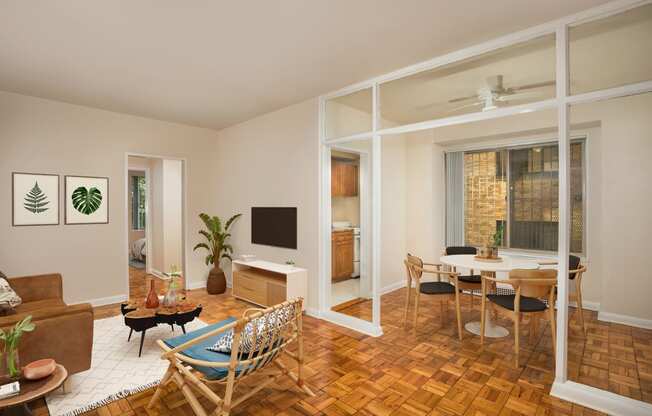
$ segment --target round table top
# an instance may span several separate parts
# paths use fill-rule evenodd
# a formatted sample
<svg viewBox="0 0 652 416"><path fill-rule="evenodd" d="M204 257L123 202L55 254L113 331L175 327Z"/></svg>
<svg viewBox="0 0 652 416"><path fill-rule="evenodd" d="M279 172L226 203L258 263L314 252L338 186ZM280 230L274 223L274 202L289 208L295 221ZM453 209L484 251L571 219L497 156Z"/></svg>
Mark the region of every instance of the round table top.
<svg viewBox="0 0 652 416"><path fill-rule="evenodd" d="M473 269L474 271L497 272L508 272L515 269L537 269L540 267L538 263L534 261L521 259L515 259L509 256L503 255L498 255L503 261L488 261L476 260L475 255L469 254L471 255L453 255L443 256L440 258L440 262L447 265L469 269Z"/></svg>
<svg viewBox="0 0 652 416"><path fill-rule="evenodd" d="M61 365L57 364L54 372L48 377L38 380L32 381L24 379L20 379L20 393L15 396L0 400L0 409L6 407L15 406L35 400L59 388L64 382L68 376L67 370Z"/></svg>
<svg viewBox="0 0 652 416"><path fill-rule="evenodd" d="M175 307L168 307L160 306L154 309L149 309L144 306L144 303L132 304L125 304L126 311L128 311L125 316L136 319L141 318L149 318L157 315L169 315L182 314L193 311L201 307L201 304L199 304L183 301L178 303Z"/></svg>

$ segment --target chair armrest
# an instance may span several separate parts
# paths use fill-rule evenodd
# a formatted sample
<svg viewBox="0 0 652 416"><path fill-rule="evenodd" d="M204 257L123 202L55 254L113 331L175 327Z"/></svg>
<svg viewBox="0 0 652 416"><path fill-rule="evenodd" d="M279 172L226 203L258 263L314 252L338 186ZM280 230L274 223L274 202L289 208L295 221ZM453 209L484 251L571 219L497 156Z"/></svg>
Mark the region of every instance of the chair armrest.
<svg viewBox="0 0 652 416"><path fill-rule="evenodd" d="M438 268L442 266L442 264L440 263L430 263L424 262L423 265L426 266L433 266L438 267Z"/></svg>
<svg viewBox="0 0 652 416"><path fill-rule="evenodd" d="M62 276L59 274L47 274L41 275L18 277L8 279L10 285L21 298L23 302L30 302L49 299L58 299L63 300Z"/></svg>

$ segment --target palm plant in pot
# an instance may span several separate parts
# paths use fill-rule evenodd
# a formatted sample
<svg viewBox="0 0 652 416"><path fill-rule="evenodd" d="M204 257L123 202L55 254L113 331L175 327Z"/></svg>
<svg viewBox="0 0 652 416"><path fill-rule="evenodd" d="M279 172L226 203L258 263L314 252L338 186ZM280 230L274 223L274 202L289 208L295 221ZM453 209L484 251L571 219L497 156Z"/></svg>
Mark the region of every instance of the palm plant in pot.
<svg viewBox="0 0 652 416"><path fill-rule="evenodd" d="M202 248L208 251L205 261L207 265L214 265L210 271L207 282L207 292L210 294L220 294L225 292L226 288L226 280L224 272L220 267L220 263L222 259L232 260L231 255L234 249L227 242L231 235L228 231L235 220L243 214L237 214L228 219L223 227L221 219L217 216L210 216L202 212L198 217L204 222L206 229L198 231L207 241L198 243L193 250Z"/></svg>

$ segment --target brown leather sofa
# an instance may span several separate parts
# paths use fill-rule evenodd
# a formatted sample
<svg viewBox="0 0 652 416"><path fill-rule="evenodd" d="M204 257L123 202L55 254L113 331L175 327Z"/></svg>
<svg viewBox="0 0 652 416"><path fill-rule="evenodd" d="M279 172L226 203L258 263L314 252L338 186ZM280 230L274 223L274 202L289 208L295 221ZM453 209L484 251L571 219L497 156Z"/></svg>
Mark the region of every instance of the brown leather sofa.
<svg viewBox="0 0 652 416"><path fill-rule="evenodd" d="M93 333L93 310L90 304L66 305L63 300L62 278L60 274L41 275L12 278L8 279L10 285L22 299L22 304L15 308L16 314L0 317L0 328L6 330L30 314L36 327L34 331L29 333L24 333L19 345L19 354L21 365L43 358L53 358L67 369L69 375L89 369L91 364Z"/></svg>

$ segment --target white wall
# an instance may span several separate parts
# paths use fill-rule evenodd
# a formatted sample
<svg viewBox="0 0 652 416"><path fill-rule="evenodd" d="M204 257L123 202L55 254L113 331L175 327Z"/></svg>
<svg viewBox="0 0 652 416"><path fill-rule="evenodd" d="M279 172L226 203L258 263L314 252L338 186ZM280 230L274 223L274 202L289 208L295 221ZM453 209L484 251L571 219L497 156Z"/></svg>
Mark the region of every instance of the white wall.
<svg viewBox="0 0 652 416"><path fill-rule="evenodd" d="M307 269L309 278L307 307L318 308L318 282L319 218L318 214L319 176L318 100L312 99L219 131L219 140L215 143L216 156L213 162L212 176L218 181L215 188L206 187L205 191L213 197L217 206L216 214L225 219L239 212L243 215L232 228L232 243L236 256L246 253L255 254L258 258L283 263L288 260L294 261L296 265ZM252 206L280 206L297 207L298 223L298 249L296 250L251 244L251 221L250 212ZM230 278L230 265L223 263L223 267Z"/></svg>
<svg viewBox="0 0 652 416"><path fill-rule="evenodd" d="M10 276L57 272L63 275L65 300L70 303L96 299L113 301L128 294L127 277L127 220L125 178L126 152L142 153L187 158L188 192L188 229L185 234L191 247L198 241L197 231L201 226L198 214L203 211L216 213L217 207L215 170L217 133L215 131L120 114L4 92L0 92L0 193L5 196L7 203L0 204L0 269ZM109 177L109 224L81 225L63 225L53 226L11 227L11 175L13 171ZM205 282L208 270L201 254L189 251L187 276L190 285Z"/></svg>
<svg viewBox="0 0 652 416"><path fill-rule="evenodd" d="M183 265L183 162L179 160L175 160L163 159L163 256L163 263L162 268L157 270L164 272L169 272L174 265L177 269L182 269Z"/></svg>

